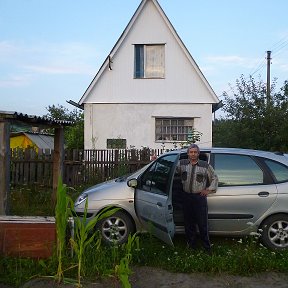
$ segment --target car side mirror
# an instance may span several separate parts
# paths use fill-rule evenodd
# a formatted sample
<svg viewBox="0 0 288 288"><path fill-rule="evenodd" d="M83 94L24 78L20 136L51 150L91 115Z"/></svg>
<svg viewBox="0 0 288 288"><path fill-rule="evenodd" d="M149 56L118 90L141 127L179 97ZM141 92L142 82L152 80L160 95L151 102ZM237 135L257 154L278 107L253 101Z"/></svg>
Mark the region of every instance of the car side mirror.
<svg viewBox="0 0 288 288"><path fill-rule="evenodd" d="M127 185L132 188L136 188L138 184L138 183L137 179L133 178L134 179L131 179L127 181Z"/></svg>

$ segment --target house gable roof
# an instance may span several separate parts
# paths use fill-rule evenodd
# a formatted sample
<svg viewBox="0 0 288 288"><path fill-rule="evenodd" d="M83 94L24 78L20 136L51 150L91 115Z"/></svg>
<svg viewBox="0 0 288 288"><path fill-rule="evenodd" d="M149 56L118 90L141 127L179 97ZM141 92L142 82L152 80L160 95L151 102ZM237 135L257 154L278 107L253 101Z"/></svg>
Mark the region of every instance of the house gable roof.
<svg viewBox="0 0 288 288"><path fill-rule="evenodd" d="M118 40L107 57L90 84L81 98L78 103L83 106L91 92L102 75L103 73L111 68L111 61L118 51L127 36L132 29L139 16L140 16L145 7L145 5L149 2L153 3L155 7L161 16L169 30L181 48L186 57L194 69L204 85L209 92L213 104L220 102L217 96L210 85L197 64L186 47L168 18L163 10L159 4L157 0L143 0L140 4L126 27Z"/></svg>

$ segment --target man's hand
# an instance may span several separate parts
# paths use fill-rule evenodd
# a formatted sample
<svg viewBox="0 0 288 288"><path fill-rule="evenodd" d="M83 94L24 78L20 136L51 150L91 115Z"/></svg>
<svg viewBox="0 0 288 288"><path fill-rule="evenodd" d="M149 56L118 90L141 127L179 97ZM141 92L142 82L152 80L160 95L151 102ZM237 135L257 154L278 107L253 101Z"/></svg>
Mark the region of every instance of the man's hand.
<svg viewBox="0 0 288 288"><path fill-rule="evenodd" d="M210 190L202 190L200 193L201 196L207 196L210 192Z"/></svg>

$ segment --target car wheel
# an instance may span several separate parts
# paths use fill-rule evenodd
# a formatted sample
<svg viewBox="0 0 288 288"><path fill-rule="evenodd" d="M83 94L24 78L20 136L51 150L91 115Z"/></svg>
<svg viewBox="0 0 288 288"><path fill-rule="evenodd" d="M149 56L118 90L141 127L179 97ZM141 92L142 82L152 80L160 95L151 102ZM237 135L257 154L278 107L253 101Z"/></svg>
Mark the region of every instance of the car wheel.
<svg viewBox="0 0 288 288"><path fill-rule="evenodd" d="M127 242L129 234L133 234L135 231L133 221L130 216L125 213L126 212L119 211L117 212L111 216L103 219L96 225L96 229L99 229L102 236L103 240L106 244L121 244Z"/></svg>
<svg viewBox="0 0 288 288"><path fill-rule="evenodd" d="M280 250L287 249L288 247L288 215L282 214L278 214L280 215L275 215L270 217L265 220L261 226L262 232L260 229L261 235L261 239L264 245L269 248L276 250Z"/></svg>

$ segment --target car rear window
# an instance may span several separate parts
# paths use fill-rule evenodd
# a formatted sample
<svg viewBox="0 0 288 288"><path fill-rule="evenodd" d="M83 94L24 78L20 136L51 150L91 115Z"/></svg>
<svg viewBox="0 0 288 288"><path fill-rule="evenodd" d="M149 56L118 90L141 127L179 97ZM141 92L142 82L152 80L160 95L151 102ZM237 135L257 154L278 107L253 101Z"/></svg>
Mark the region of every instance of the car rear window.
<svg viewBox="0 0 288 288"><path fill-rule="evenodd" d="M252 158L246 155L226 154L215 154L215 171L218 176L219 180L219 186L227 186L250 185L259 185L264 184L264 174L262 170L256 163Z"/></svg>
<svg viewBox="0 0 288 288"><path fill-rule="evenodd" d="M283 163L276 162L272 160L264 159L265 162L272 172L274 176L277 183L286 182L288 181L288 167L282 164Z"/></svg>

